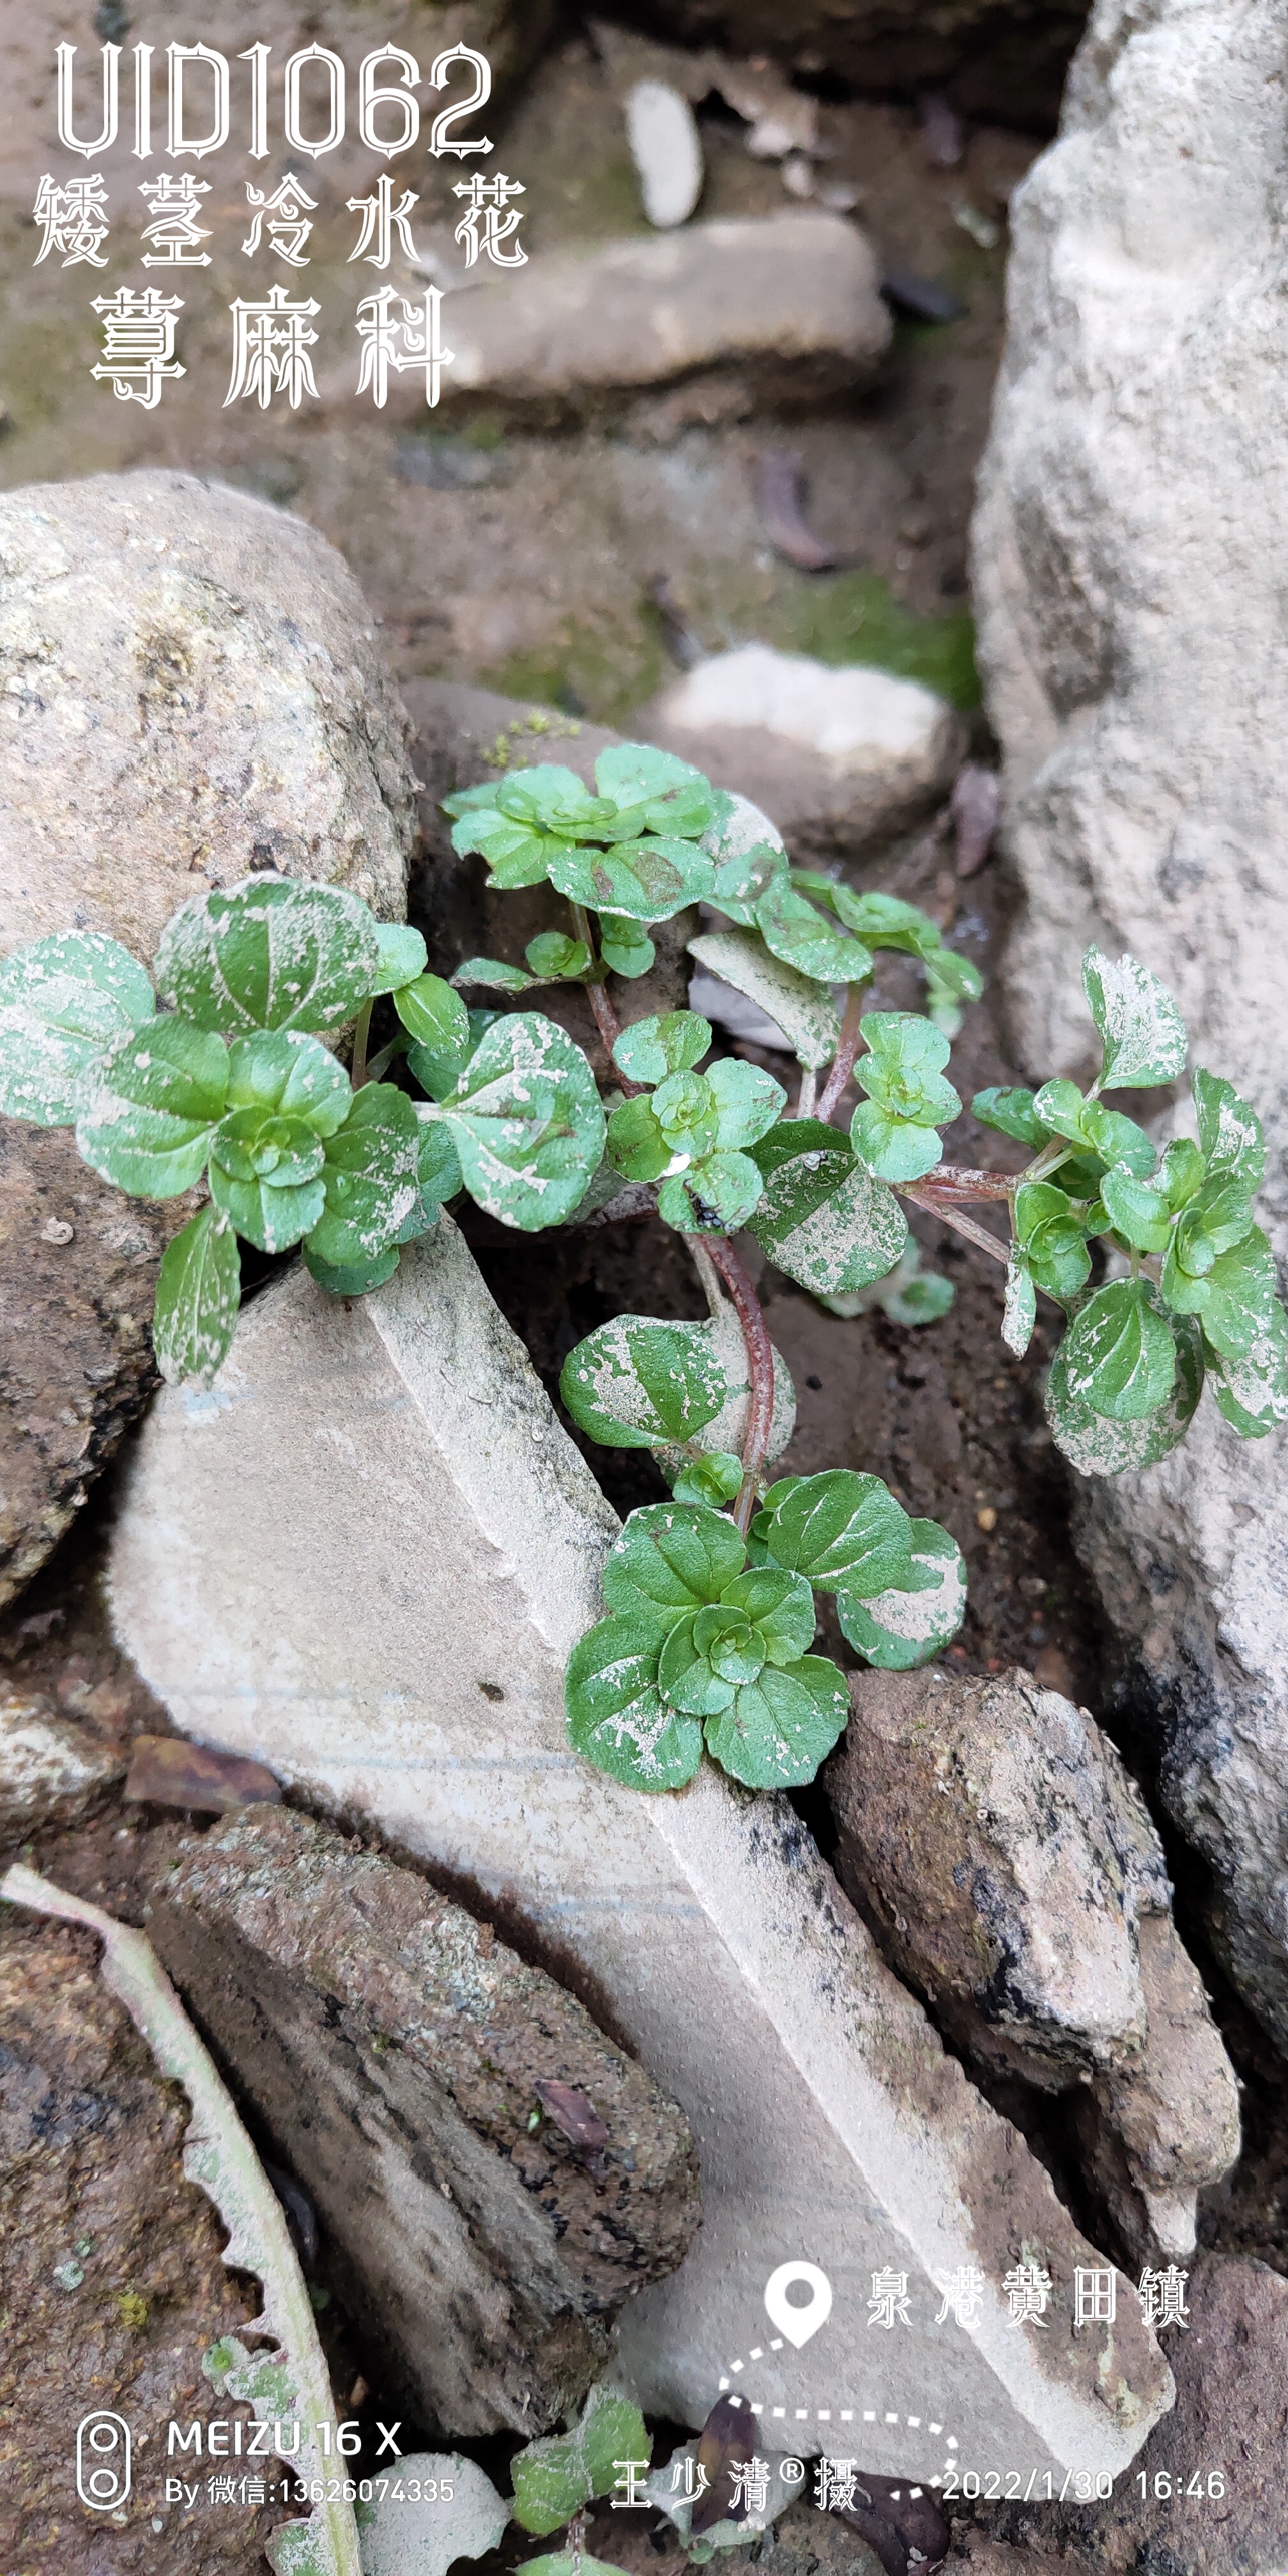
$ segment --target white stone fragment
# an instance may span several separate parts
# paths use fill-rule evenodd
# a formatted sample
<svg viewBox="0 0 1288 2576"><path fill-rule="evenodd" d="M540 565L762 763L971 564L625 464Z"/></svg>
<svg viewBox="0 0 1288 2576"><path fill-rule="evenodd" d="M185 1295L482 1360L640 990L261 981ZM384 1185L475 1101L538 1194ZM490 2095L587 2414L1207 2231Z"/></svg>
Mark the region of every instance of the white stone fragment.
<svg viewBox="0 0 1288 2576"><path fill-rule="evenodd" d="M669 686L647 714L648 737L680 752L724 786L738 782L775 820L792 848L850 850L924 812L950 788L965 743L960 721L950 705L920 684L865 665L835 667L756 642L711 656Z"/></svg>
<svg viewBox="0 0 1288 2576"><path fill-rule="evenodd" d="M650 223L660 229L670 229L687 221L697 205L705 176L701 140L692 107L679 91L660 81L646 78L634 84L625 103L629 146L640 180L644 211Z"/></svg>
<svg viewBox="0 0 1288 2576"><path fill-rule="evenodd" d="M13 1843L44 1826L73 1823L112 1780L123 1775L126 1765L124 1753L96 1741L84 1727L58 1716L40 1698L11 1696L0 1702L0 1845Z"/></svg>
<svg viewBox="0 0 1288 2576"><path fill-rule="evenodd" d="M1074 2265L1094 2260L1017 2135L988 2109L877 1952L787 1800L738 1792L710 1765L683 1794L643 1797L580 1763L564 1735L561 1674L570 1646L600 1612L599 1569L618 1525L446 1217L379 1293L346 1307L296 1270L251 1302L216 1388L204 1398L164 1391L131 1466L114 1542L109 1588L117 1632L185 1729L204 1741L256 1754L316 1804L391 1840L556 1968L681 2104L699 2140L705 2218L694 2247L674 2279L643 2292L624 2314L620 2357L650 2411L698 2427L739 2360L738 2388L760 2404L765 2446L820 2447L819 2409L865 2406L864 2463L890 2475L940 2475L952 2440L980 2467L1122 2469L1171 2397L1170 2373L1130 2302L1109 2352L1073 2330ZM835 2293L828 2325L799 2354L767 2349L763 2288L779 2263L804 2258L825 2265ZM1001 2278L1028 2239L1043 2245L1057 2286L1046 2331L1022 2335L1010 2324ZM970 2262L988 2277L978 2326L936 2325L938 2275ZM893 2335L867 2332L871 2274L888 2267L908 2275L909 2322Z"/></svg>
<svg viewBox="0 0 1288 2576"><path fill-rule="evenodd" d="M363 2576L447 2576L448 2569L461 2559L477 2559L498 2546L511 2519L510 2510L484 2472L473 2460L459 2454L409 2453L399 2459L396 2474L405 2491L401 2497L377 2493L359 2533ZM420 2500L413 2500L409 2490L413 2481L420 2487Z"/></svg>

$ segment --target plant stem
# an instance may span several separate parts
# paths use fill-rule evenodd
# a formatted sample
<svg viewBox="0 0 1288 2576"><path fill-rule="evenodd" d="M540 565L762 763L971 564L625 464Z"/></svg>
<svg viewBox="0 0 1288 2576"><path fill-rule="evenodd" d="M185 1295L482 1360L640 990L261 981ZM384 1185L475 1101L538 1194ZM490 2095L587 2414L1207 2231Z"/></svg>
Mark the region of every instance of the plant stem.
<svg viewBox="0 0 1288 2576"><path fill-rule="evenodd" d="M749 1367L749 1412L743 1451L743 1479L733 1517L745 1537L755 1507L760 1472L767 1453L772 1426L774 1399L774 1373L773 1352L764 1318L752 1281L727 1237L706 1237L705 1248L714 1267L726 1285L742 1329Z"/></svg>
<svg viewBox="0 0 1288 2576"><path fill-rule="evenodd" d="M690 1234L685 1239L706 1296L711 1316L718 1317L723 1313L725 1302L720 1275L712 1258L705 1238Z"/></svg>
<svg viewBox="0 0 1288 2576"><path fill-rule="evenodd" d="M613 1066L613 1047L621 1031L621 1025L606 989L602 964L598 957L586 908L572 901L571 908L577 937L590 951L594 967L586 979L584 987L609 1064ZM612 1067L624 1096L628 1098L638 1096L643 1086L629 1080Z"/></svg>
<svg viewBox="0 0 1288 2576"><path fill-rule="evenodd" d="M950 1200L929 1190L925 1181L896 1185L897 1194L935 1215L944 1223L1004 1266L1009 1262L1009 1249L998 1238L968 1217Z"/></svg>
<svg viewBox="0 0 1288 2576"><path fill-rule="evenodd" d="M918 1185L954 1203L968 1203L975 1200L1008 1200L1020 1184L1015 1177L972 1168L939 1165Z"/></svg>
<svg viewBox="0 0 1288 2576"><path fill-rule="evenodd" d="M373 1005L369 999L359 1011L355 1024L350 1076L352 1087L355 1092L364 1086L368 1078L366 1060Z"/></svg>
<svg viewBox="0 0 1288 2576"><path fill-rule="evenodd" d="M828 1123L849 1079L858 1050L865 984L855 982L849 988L837 1048L815 1113L821 1121Z"/></svg>
<svg viewBox="0 0 1288 2576"><path fill-rule="evenodd" d="M794 1115L798 1121L814 1116L817 1079L815 1068L803 1066L799 1093Z"/></svg>

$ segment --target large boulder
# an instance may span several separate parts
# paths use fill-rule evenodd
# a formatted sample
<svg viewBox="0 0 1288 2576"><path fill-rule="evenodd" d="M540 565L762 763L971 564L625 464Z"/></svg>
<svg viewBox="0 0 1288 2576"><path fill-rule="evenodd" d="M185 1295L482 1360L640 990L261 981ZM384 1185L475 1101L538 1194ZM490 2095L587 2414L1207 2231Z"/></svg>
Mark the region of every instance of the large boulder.
<svg viewBox="0 0 1288 2576"><path fill-rule="evenodd" d="M1085 23L1086 9L1076 0L950 0L930 11L915 0L797 0L786 10L780 0L651 0L640 16L691 43L714 43L741 55L771 54L810 81L827 71L859 89L886 93L951 81L953 96L971 113L997 116L1041 130L1054 122L1067 63Z"/></svg>
<svg viewBox="0 0 1288 2576"><path fill-rule="evenodd" d="M150 471L26 488L0 496L0 954L43 934L74 928L108 932L148 961L169 915L193 893L269 868L351 888L386 918L401 917L414 827L414 783L407 754L407 720L381 660L372 618L341 556L307 524L229 487L178 472Z"/></svg>
<svg viewBox="0 0 1288 2576"><path fill-rule="evenodd" d="M1279 288L1285 149L1279 92L1288 19L1286 1L1164 0L1143 19L1103 0L1073 70L1063 131L1014 198L1009 335L975 529L975 585L988 707L1005 752L1009 847L1027 899L1006 977L1020 1054L1038 1076L1083 1069L1092 1034L1078 994L1077 957L1087 941L1137 954L1178 993L1199 1063L1233 1079L1266 1120L1268 1220L1281 1257L1288 1248L1288 1050L1281 967L1288 944L1288 814L1280 708L1287 679L1288 487L1265 464L1282 440L1288 316ZM1271 2029L1288 2042L1288 1533L1280 1510L1288 1433L1242 1446L1206 1402L1186 1443L1147 1474L1079 1483L1075 1527L1124 1655L1123 1709L1154 1728L1166 1804L1212 1866L1215 1932L1233 1974Z"/></svg>
<svg viewBox="0 0 1288 2576"><path fill-rule="evenodd" d="M195 891L269 868L351 887L386 918L401 918L416 821L407 719L381 662L372 619L341 557L314 529L245 495L186 474L155 471L21 489L0 497L0 957L27 941L72 928L109 933L148 962L168 916ZM76 1514L91 1483L157 1382L147 1330L160 1258L189 1205L124 1200L81 1164L69 1134L0 1122L0 1603L28 1582Z"/></svg>
<svg viewBox="0 0 1288 2576"><path fill-rule="evenodd" d="M833 2405L867 2468L929 2484L957 2453L986 2464L1124 2466L1170 2397L1170 2380L1134 2300L1125 2294L1111 2345L1074 2327L1074 2271L1095 2258L1015 2131L990 2111L892 1974L787 1800L741 1791L709 1764L682 1794L641 1795L580 1761L564 1731L563 1671L570 1648L601 1611L599 1573L619 1526L446 1216L385 1288L347 1308L297 1270L261 1294L242 1317L232 1355L207 1398L167 1389L148 1417L116 1529L108 1587L118 1635L186 1733L266 1760L288 1787L411 1855L573 1990L686 2114L702 2164L703 2224L680 2270L628 2302L619 2353L650 2411L698 2427L726 2382L758 2404L767 2447L824 2447ZM763 2293L774 2270L805 2256L825 2267L834 2289L828 2329L790 2353L767 2332ZM1001 2283L1025 2244L1042 2246L1054 2293L1042 2332L1017 2333ZM981 2309L969 2332L941 2308L939 2276L965 2265L986 2276ZM871 2279L902 2274L909 2303L896 2332L869 2332Z"/></svg>

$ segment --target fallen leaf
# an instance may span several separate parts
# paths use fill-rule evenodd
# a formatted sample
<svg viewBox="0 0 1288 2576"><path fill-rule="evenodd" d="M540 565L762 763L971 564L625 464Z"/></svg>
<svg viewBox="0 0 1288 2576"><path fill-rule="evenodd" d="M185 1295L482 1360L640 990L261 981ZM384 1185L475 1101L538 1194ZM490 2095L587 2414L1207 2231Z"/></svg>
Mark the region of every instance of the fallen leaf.
<svg viewBox="0 0 1288 2576"><path fill-rule="evenodd" d="M536 2081L534 2089L547 2115L564 2136L574 2145L596 2151L607 2146L609 2131L584 2092L556 2080Z"/></svg>
<svg viewBox="0 0 1288 2576"><path fill-rule="evenodd" d="M132 1762L123 1793L127 1799L207 1813L225 1813L239 1807L262 1802L281 1803L282 1790L273 1774L262 1764L191 1743L186 1738L139 1735L134 1741Z"/></svg>

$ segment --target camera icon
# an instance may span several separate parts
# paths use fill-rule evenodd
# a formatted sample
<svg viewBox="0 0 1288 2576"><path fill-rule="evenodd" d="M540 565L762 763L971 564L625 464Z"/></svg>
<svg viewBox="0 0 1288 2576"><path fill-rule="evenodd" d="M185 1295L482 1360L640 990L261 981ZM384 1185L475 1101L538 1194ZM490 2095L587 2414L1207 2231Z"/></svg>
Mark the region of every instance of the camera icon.
<svg viewBox="0 0 1288 2576"><path fill-rule="evenodd" d="M131 2435L123 2417L109 2410L98 2410L82 2417L76 2432L76 2491L81 2502L91 2510L109 2511L126 2503L131 2490Z"/></svg>

